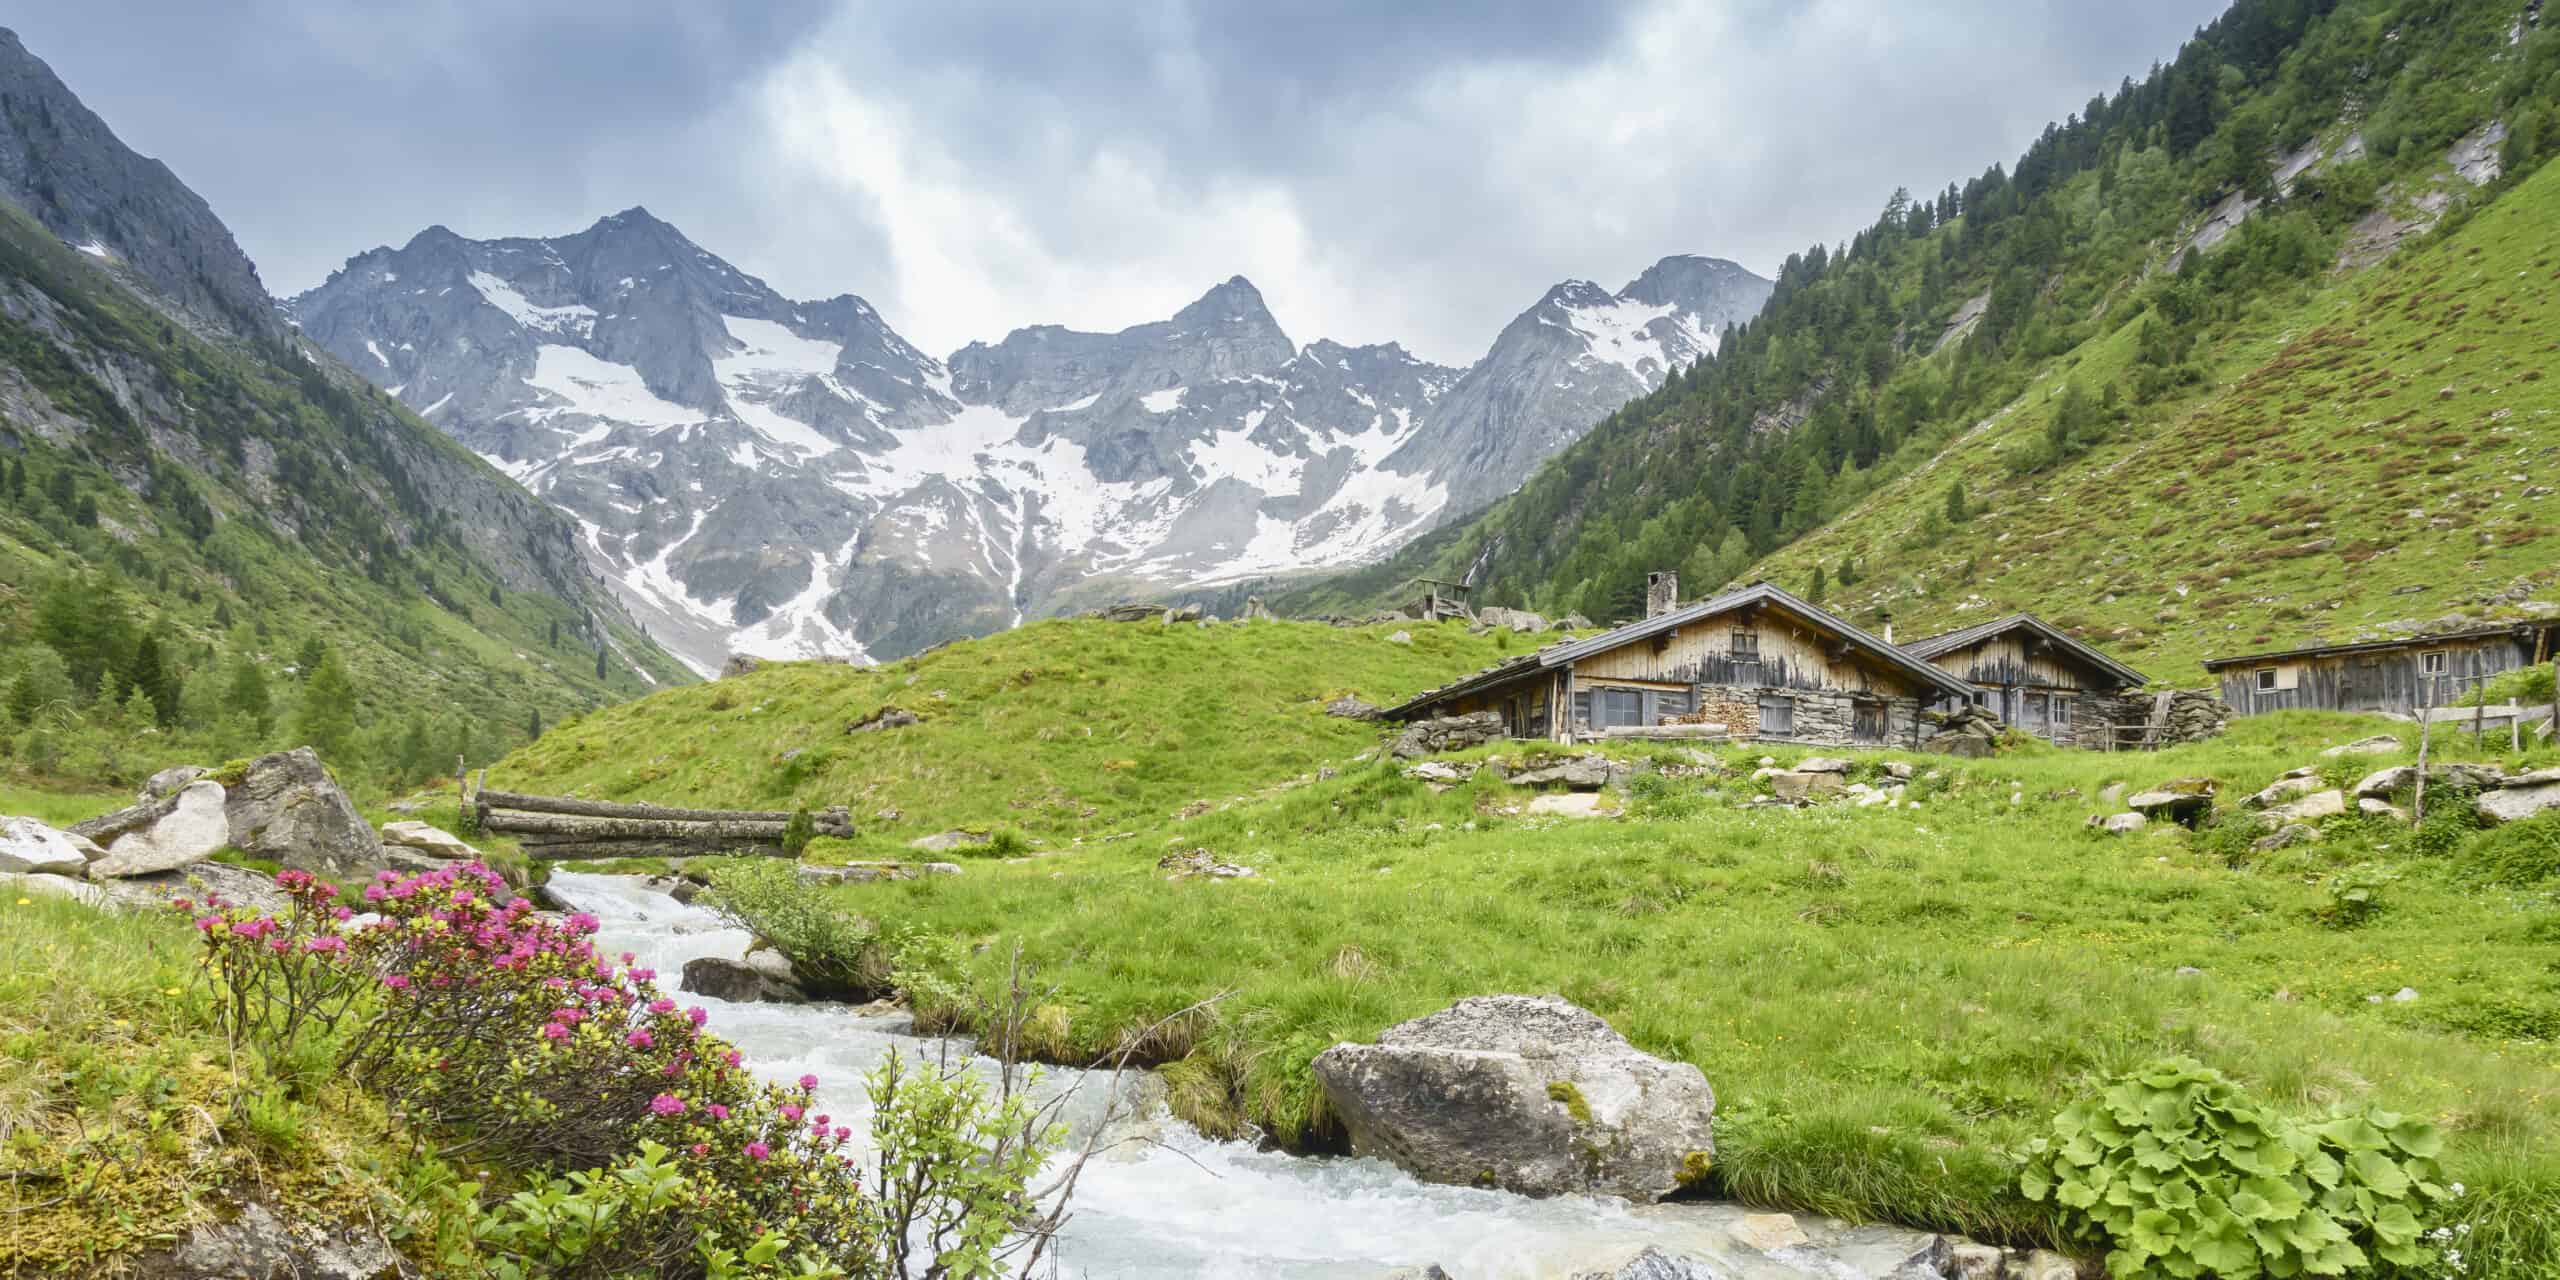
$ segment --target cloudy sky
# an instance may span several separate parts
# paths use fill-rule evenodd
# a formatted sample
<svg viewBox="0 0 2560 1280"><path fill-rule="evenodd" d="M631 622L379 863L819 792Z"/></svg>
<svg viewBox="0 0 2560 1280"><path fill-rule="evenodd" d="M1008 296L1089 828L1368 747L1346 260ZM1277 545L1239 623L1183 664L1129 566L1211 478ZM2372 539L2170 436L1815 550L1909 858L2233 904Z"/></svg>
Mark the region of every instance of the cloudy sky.
<svg viewBox="0 0 2560 1280"><path fill-rule="evenodd" d="M937 353L1032 322L1109 329L1162 317L1232 273L1251 277L1296 340L1400 341L1426 357L1463 364L1554 281L1583 276L1616 288L1658 257L1683 251L1731 258L1767 275L1787 253L1865 226L1897 184L1927 191L2012 158L2042 127L2167 55L2224 0L1306 0L739 0L129 0L43 6L8 21L133 147L166 161L215 206L280 295L312 286L351 254L440 222L470 237L567 232L637 203L793 297L864 294L913 340Z"/></svg>

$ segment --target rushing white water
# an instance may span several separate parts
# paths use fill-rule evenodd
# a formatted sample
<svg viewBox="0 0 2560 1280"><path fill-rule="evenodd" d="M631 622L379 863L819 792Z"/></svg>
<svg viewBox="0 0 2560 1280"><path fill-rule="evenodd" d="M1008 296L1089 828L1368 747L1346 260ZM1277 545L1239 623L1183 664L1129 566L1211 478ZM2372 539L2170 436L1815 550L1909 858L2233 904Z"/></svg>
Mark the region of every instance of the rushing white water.
<svg viewBox="0 0 2560 1280"><path fill-rule="evenodd" d="M1062 1242L1061 1273L1073 1277L1381 1278L1398 1268L1436 1263L1464 1280L1531 1280L1613 1268L1647 1244L1713 1257L1719 1273L1739 1277L1875 1277L1911 1255L1908 1233L1807 1221L1822 1249L1789 1248L1770 1256L1739 1246L1727 1229L1744 1211L1727 1205L1683 1204L1645 1208L1580 1196L1535 1200L1497 1192L1421 1184L1381 1161L1298 1157L1207 1139L1152 1104L1107 1136L1149 1140L1117 1144L1083 1173ZM732 1003L694 996L710 1013L709 1029L738 1046L757 1073L778 1081L818 1075L818 1108L859 1127L868 1119L861 1078L891 1051L932 1054L948 1043L903 1034L905 1019L859 1016L843 1006ZM601 950L632 953L672 993L685 960L705 956L738 957L752 939L706 911L678 903L633 878L562 872L548 880L552 893L599 918ZM1051 1069L1049 1083L1078 1090L1068 1120L1081 1134L1106 1108L1107 1074Z"/></svg>

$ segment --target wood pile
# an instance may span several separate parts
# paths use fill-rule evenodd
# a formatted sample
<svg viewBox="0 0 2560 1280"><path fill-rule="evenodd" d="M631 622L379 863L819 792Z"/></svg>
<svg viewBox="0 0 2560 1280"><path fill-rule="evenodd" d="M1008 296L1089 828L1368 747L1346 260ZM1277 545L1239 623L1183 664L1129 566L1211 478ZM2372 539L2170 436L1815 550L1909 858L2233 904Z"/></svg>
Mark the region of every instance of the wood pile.
<svg viewBox="0 0 2560 1280"><path fill-rule="evenodd" d="M691 809L495 791L483 787L474 792L470 807L480 830L512 836L536 860L589 859L716 854L786 855L785 836L794 815L789 811ZM813 836L850 837L856 833L846 807L838 806L811 813Z"/></svg>

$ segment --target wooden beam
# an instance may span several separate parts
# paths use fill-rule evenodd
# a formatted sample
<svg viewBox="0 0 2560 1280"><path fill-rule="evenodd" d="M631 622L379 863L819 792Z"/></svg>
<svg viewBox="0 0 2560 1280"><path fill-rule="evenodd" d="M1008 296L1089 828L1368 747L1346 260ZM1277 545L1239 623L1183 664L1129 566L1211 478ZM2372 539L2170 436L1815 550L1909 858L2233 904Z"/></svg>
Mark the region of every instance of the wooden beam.
<svg viewBox="0 0 2560 1280"><path fill-rule="evenodd" d="M759 811L673 808L644 803L622 803L485 790L477 792L479 803L487 808L589 817L691 822L752 821L788 822L794 812L789 810ZM822 823L832 818L849 823L849 810L844 806L834 806L812 814Z"/></svg>

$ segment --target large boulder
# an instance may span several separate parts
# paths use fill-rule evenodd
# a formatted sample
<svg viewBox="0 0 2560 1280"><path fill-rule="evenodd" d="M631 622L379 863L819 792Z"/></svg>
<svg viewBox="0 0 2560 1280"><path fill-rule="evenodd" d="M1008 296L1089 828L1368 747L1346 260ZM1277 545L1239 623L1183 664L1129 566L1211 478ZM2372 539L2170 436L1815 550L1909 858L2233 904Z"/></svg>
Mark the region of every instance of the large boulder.
<svg viewBox="0 0 2560 1280"><path fill-rule="evenodd" d="M757 949L739 961L717 956L698 957L684 963L678 990L733 1002L807 1003L809 998L787 958L770 949Z"/></svg>
<svg viewBox="0 0 2560 1280"><path fill-rule="evenodd" d="M1493 1187L1534 1196L1576 1193L1615 1195L1642 1202L1656 1201L1700 1180L1712 1159L1713 1090L1697 1067L1642 1054L1598 1016L1553 996L1497 995L1467 998L1443 1011L1389 1028L1371 1045L1343 1043L1320 1054L1312 1064L1331 1111L1343 1120L1355 1152L1388 1160L1424 1181Z"/></svg>
<svg viewBox="0 0 2560 1280"><path fill-rule="evenodd" d="M146 780L140 798L145 803L169 797L188 784L206 776L210 771L200 766L184 765L170 767L159 771Z"/></svg>
<svg viewBox="0 0 2560 1280"><path fill-rule="evenodd" d="M412 820L396 820L382 825L379 835L385 846L418 850L435 858L451 860L467 860L480 858L480 852L460 838L422 821Z"/></svg>
<svg viewBox="0 0 2560 1280"><path fill-rule="evenodd" d="M2475 803L2477 815L2485 825L2495 826L2532 817L2542 813L2560 810L2560 781L2536 786L2511 787L2482 792Z"/></svg>
<svg viewBox="0 0 2560 1280"><path fill-rule="evenodd" d="M2464 763L2433 763L2426 766L2426 777L2430 786L2451 786L2467 790L2480 790L2498 786L2507 780L2503 770L2491 765ZM2416 765L2401 765L2375 771L2358 782L2354 789L2356 796L2386 799L2396 794L2413 790L2420 773Z"/></svg>
<svg viewBox="0 0 2560 1280"><path fill-rule="evenodd" d="M32 900L37 897L66 897L93 907L107 905L106 890L100 885L59 875L12 872L0 872L0 899L13 903L21 899Z"/></svg>
<svg viewBox="0 0 2560 1280"><path fill-rule="evenodd" d="M13 816L0 819L0 873L26 873L78 878L85 877L89 864L105 856L104 850L86 837L60 831L32 818Z"/></svg>
<svg viewBox="0 0 2560 1280"><path fill-rule="evenodd" d="M2294 825L2306 824L2347 812L2349 807L2346 795L2343 791L2332 789L2312 792L2290 802L2267 808L2258 816L2264 826L2272 830Z"/></svg>
<svg viewBox="0 0 2560 1280"><path fill-rule="evenodd" d="M1355 694L1346 693L1325 704L1324 713L1329 716L1364 721L1376 720L1380 715L1383 709L1360 698Z"/></svg>
<svg viewBox="0 0 2560 1280"><path fill-rule="evenodd" d="M238 783L230 788L226 809L231 843L244 852L342 884L365 878L387 865L382 842L308 746L258 757L247 765Z"/></svg>
<svg viewBox="0 0 2560 1280"><path fill-rule="evenodd" d="M93 879L144 875L170 871L203 860L232 841L226 816L226 789L218 782L203 778L186 784L169 796L74 825L73 832L103 844L107 855L89 864L88 874Z"/></svg>
<svg viewBox="0 0 2560 1280"><path fill-rule="evenodd" d="M1417 721L1409 725L1391 746L1391 754L1399 758L1410 759L1485 745L1504 737L1503 719L1498 713L1487 711Z"/></svg>
<svg viewBox="0 0 2560 1280"><path fill-rule="evenodd" d="M2402 742L2397 736L2385 734L2366 737L2327 748L2320 753L2324 757L2332 758L2354 755L2384 755L2396 753L2402 749Z"/></svg>
<svg viewBox="0 0 2560 1280"><path fill-rule="evenodd" d="M1533 786L1560 784L1572 790L1596 790L1624 780L1631 772L1630 767L1599 754L1585 754L1554 760L1534 760L1535 767L1508 776L1508 781L1514 785Z"/></svg>
<svg viewBox="0 0 2560 1280"><path fill-rule="evenodd" d="M2281 777L2243 802L2247 807L2265 809L2280 805L2304 795L2321 790L2325 785L2315 771L2297 770Z"/></svg>
<svg viewBox="0 0 2560 1280"><path fill-rule="evenodd" d="M1767 778L1776 797L1791 802L1808 802L1827 796L1839 794L1845 790L1843 774L1825 771L1774 771Z"/></svg>

